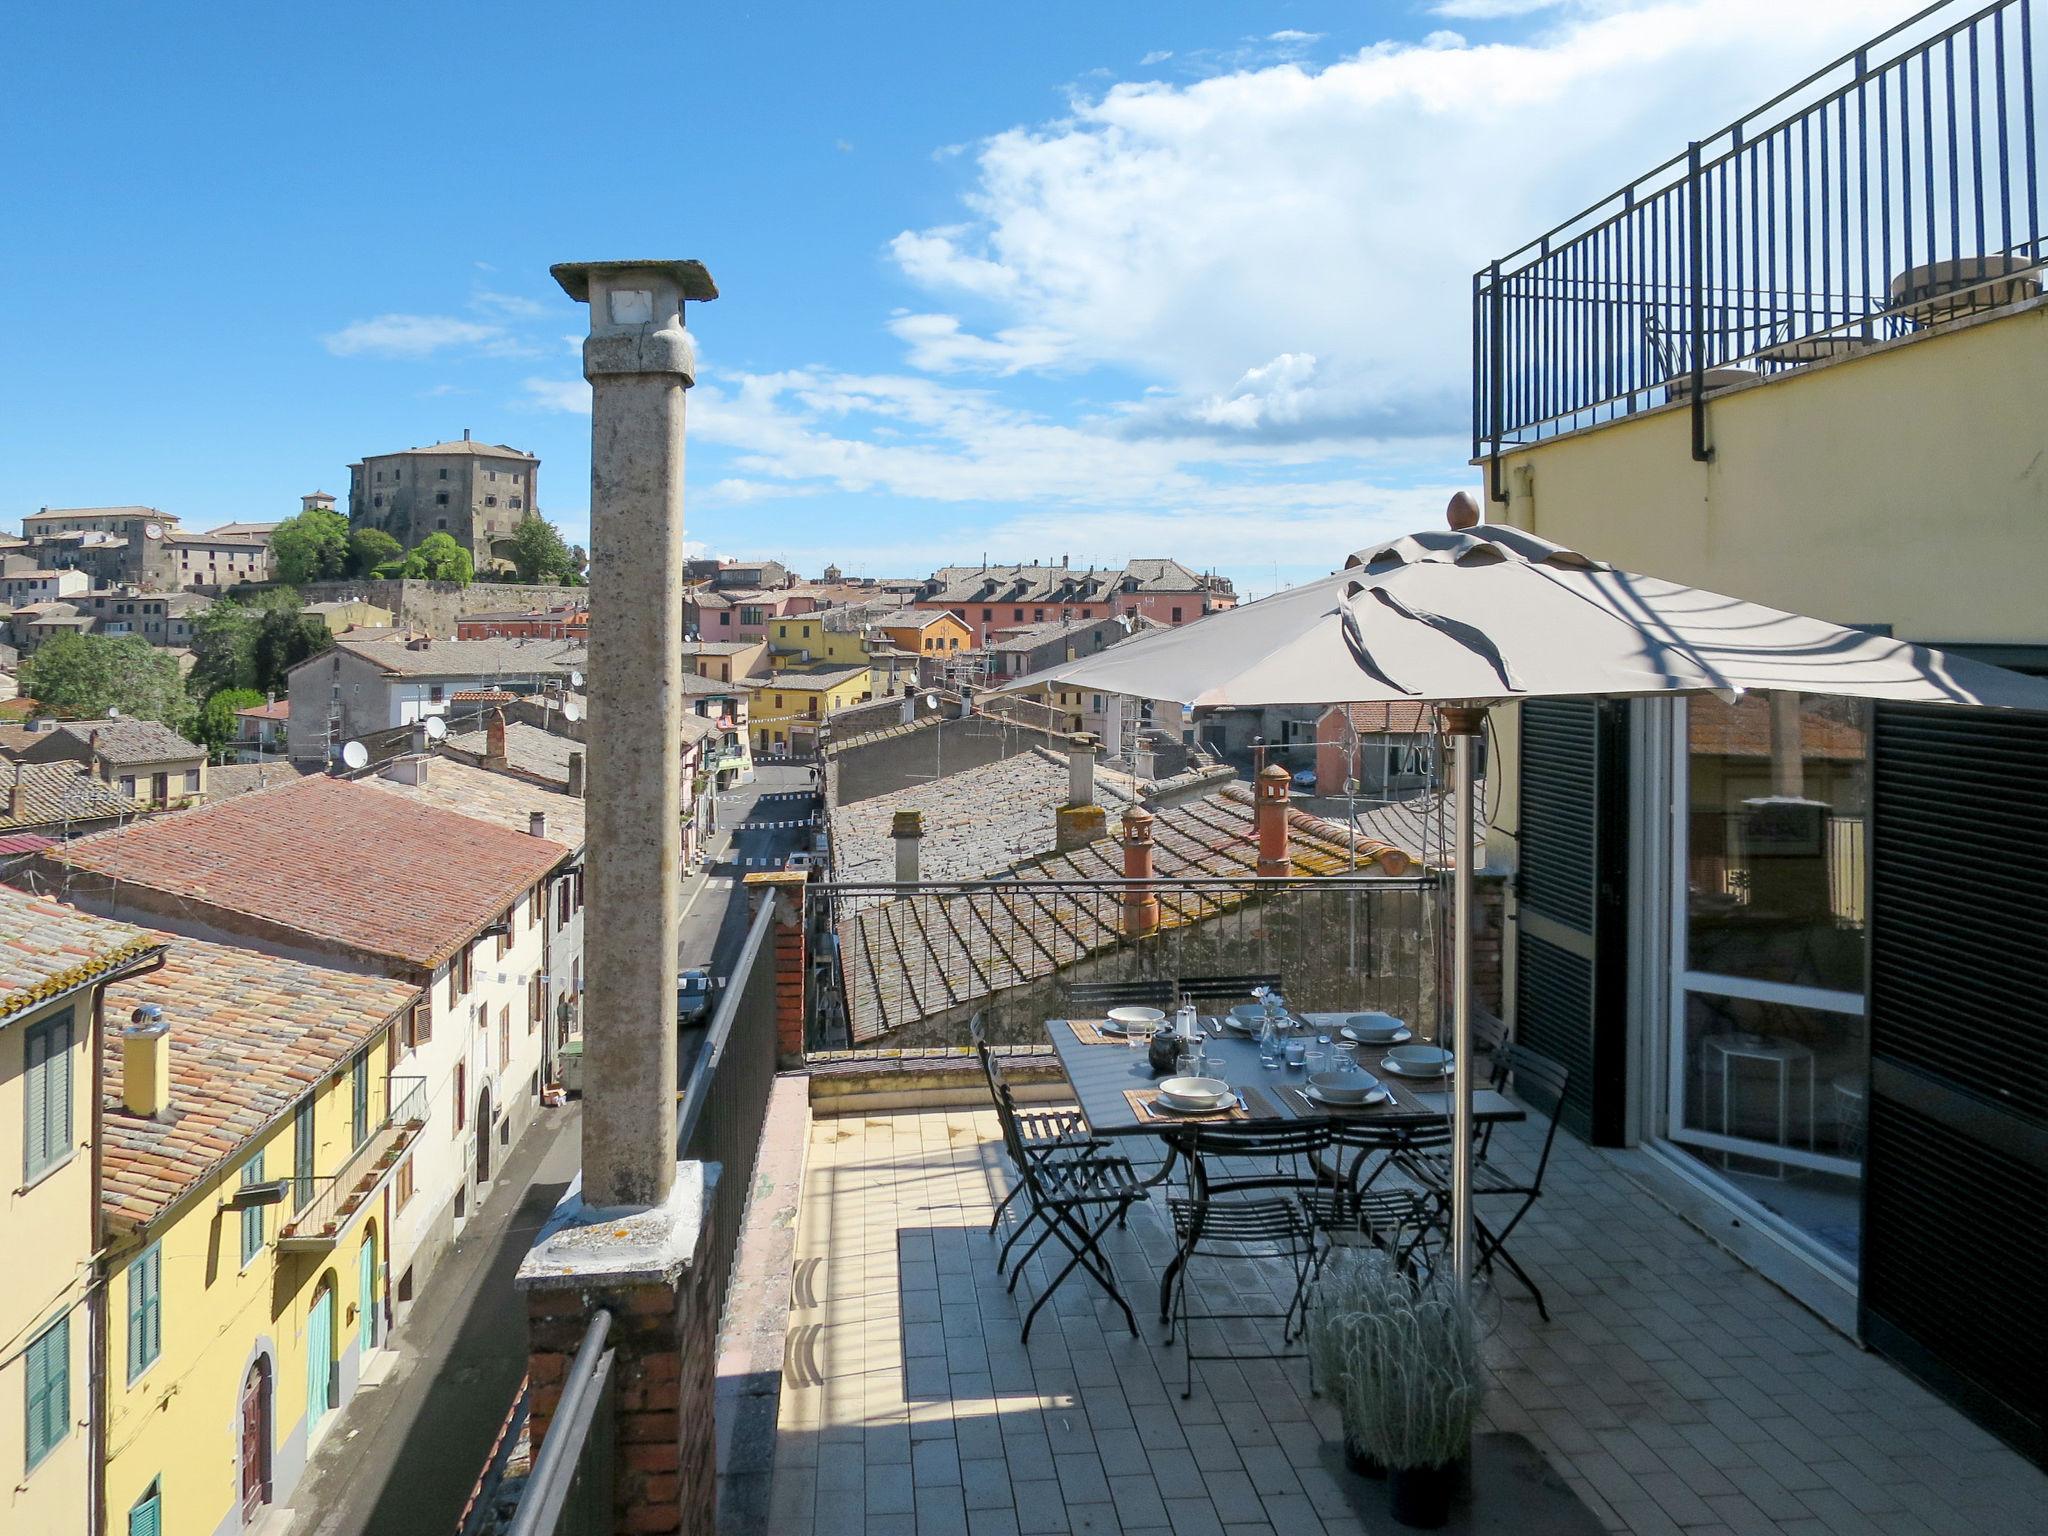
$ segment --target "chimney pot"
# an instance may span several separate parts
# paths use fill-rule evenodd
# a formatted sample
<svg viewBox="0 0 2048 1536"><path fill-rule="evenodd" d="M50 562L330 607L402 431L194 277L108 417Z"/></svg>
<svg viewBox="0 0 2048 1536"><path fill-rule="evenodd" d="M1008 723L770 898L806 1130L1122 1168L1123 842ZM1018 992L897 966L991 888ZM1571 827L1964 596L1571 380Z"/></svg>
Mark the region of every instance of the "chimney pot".
<svg viewBox="0 0 2048 1536"><path fill-rule="evenodd" d="M1134 804L1125 813L1123 819L1124 876L1127 881L1151 881L1154 871L1153 814ZM1123 926L1126 937L1142 937L1156 932L1161 915L1157 896L1149 885L1127 886L1123 900Z"/></svg>
<svg viewBox="0 0 2048 1536"><path fill-rule="evenodd" d="M578 750L568 753L566 794L575 798L582 798L584 790L584 754Z"/></svg>
<svg viewBox="0 0 2048 1536"><path fill-rule="evenodd" d="M923 835L921 811L914 809L897 811L893 816L891 834L895 844L896 862L896 882L900 884L916 884L919 879L919 843Z"/></svg>
<svg viewBox="0 0 2048 1536"><path fill-rule="evenodd" d="M494 708L487 717L486 761L488 766L502 768L507 764L506 719L502 709Z"/></svg>
<svg viewBox="0 0 2048 1536"><path fill-rule="evenodd" d="M1276 763L1269 763L1258 776L1256 793L1255 818L1258 852L1257 873L1262 877L1284 877L1292 871L1289 850L1289 806L1291 779L1287 769Z"/></svg>
<svg viewBox="0 0 2048 1536"><path fill-rule="evenodd" d="M145 1118L158 1119L169 1109L170 1079L169 1025L159 1005L145 1004L135 1009L122 1036L122 1091L124 1107L130 1114Z"/></svg>
<svg viewBox="0 0 2048 1536"><path fill-rule="evenodd" d="M14 766L14 771L8 798L8 814L10 821L18 823L24 818L25 806L25 797L23 781L24 773L23 765L17 762Z"/></svg>
<svg viewBox="0 0 2048 1536"><path fill-rule="evenodd" d="M532 810L529 815L529 832L532 837L544 839L547 835L547 818L545 810Z"/></svg>

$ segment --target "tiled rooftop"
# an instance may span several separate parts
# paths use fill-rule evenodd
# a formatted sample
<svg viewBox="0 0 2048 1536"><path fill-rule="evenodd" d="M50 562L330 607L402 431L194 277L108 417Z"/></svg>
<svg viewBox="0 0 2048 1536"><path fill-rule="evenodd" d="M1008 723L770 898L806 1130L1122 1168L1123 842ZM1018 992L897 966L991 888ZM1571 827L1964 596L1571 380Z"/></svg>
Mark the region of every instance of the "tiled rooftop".
<svg viewBox="0 0 2048 1536"><path fill-rule="evenodd" d="M0 886L0 1023L150 950L161 940L147 931L128 924L104 920L11 888Z"/></svg>
<svg viewBox="0 0 2048 1536"><path fill-rule="evenodd" d="M1285 1536L1388 1530L1383 1489L1336 1470L1326 1448L1337 1430L1329 1400L1310 1395L1302 1361L1201 1363L1192 1400L1181 1400L1182 1355L1162 1344L1153 1303L1171 1235L1155 1203L1105 1243L1140 1324L1138 1341L1089 1282L1070 1279L1038 1318L1028 1349L1017 1342L1022 1314L1050 1273L1041 1254L1012 1298L994 1273L989 1214L1010 1182L991 1110L933 1110L813 1120L793 1262L794 1285L768 1526L780 1536L960 1532L973 1536L1126 1531ZM1606 1530L1651 1536L1780 1533L1784 1536L1936 1535L2033 1529L2048 1498L2048 1478L1878 1357L1863 1352L1659 1204L1629 1175L1627 1160L1562 1137L1549 1170L1548 1193L1518 1234L1516 1252L1545 1285L1554 1320L1545 1324L1518 1290L1481 1295L1490 1384L1481 1430L1522 1437ZM1274 1283L1253 1264L1196 1260L1199 1298L1223 1282L1250 1294ZM1485 1511L1488 1529L1546 1532L1533 1504ZM1498 1134L1493 1155L1525 1161L1538 1133L1525 1125Z"/></svg>
<svg viewBox="0 0 2048 1536"><path fill-rule="evenodd" d="M494 638L471 640L437 639L418 649L410 645L402 632L394 631L371 638L338 637L335 647L364 658L393 676L470 676L487 679L561 675L584 666L584 646L577 640Z"/></svg>
<svg viewBox="0 0 2048 1536"><path fill-rule="evenodd" d="M0 829L101 821L119 816L138 814L145 808L135 798L121 794L115 785L96 778L86 764L74 762L24 763L0 766ZM18 780L21 790L19 815L13 810L12 789Z"/></svg>
<svg viewBox="0 0 2048 1536"><path fill-rule="evenodd" d="M505 728L506 763L516 771L561 787L567 783L569 756L585 750L582 743L522 721L510 721ZM479 762L488 752L488 730L480 728L450 734L445 741L446 748Z"/></svg>
<svg viewBox="0 0 2048 1536"><path fill-rule="evenodd" d="M124 766L204 758L204 750L159 721L123 718L95 721L60 722L44 739L60 733L90 747L98 756L109 763Z"/></svg>
<svg viewBox="0 0 2048 1536"><path fill-rule="evenodd" d="M547 787L440 755L427 759L427 782L416 786L379 774L356 782L409 800L418 805L471 818L532 839L528 830L532 811L542 811L546 815L547 841L555 845L557 857L584 847L585 801ZM556 737L573 749L577 744Z"/></svg>
<svg viewBox="0 0 2048 1536"><path fill-rule="evenodd" d="M129 1227L147 1224L237 1151L410 1007L419 989L403 981L353 974L168 934L152 934L169 948L162 970L113 985L107 992L108 1027L102 1064L104 1208L110 1220ZM122 1107L120 1021L149 1002L161 1006L170 1027L171 1103L168 1116L152 1121L131 1115Z"/></svg>
<svg viewBox="0 0 2048 1536"><path fill-rule="evenodd" d="M207 770L204 802L209 803L242 794L276 788L296 782L310 771L288 760L273 759L257 763L216 764Z"/></svg>
<svg viewBox="0 0 2048 1536"><path fill-rule="evenodd" d="M349 950L430 968L444 961L566 856L564 846L358 783L317 775L262 794L246 794L75 841L44 856L59 876L66 869L279 926ZM365 859L335 858L337 848L377 850Z"/></svg>

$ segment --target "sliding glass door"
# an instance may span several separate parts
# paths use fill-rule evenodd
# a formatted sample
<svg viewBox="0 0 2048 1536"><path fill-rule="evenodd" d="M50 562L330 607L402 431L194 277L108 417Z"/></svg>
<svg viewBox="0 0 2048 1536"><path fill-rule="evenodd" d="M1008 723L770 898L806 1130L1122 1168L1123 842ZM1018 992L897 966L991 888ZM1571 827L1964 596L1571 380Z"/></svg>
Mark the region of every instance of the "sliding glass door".
<svg viewBox="0 0 2048 1536"><path fill-rule="evenodd" d="M1746 694L1729 704L1708 696L1680 706L1675 771L1673 978L1665 1125L1667 1138L1832 1267L1853 1276L1859 1262L1862 1164L1868 1099L1866 890L1869 729L1867 707L1855 701L1789 694Z"/></svg>

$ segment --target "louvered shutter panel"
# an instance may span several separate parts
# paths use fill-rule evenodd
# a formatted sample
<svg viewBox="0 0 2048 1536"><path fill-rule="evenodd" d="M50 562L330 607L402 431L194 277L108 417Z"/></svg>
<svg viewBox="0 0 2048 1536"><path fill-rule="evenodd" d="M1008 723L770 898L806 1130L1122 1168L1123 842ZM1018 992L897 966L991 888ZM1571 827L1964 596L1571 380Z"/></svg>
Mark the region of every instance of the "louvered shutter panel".
<svg viewBox="0 0 2048 1536"><path fill-rule="evenodd" d="M154 1484L149 1493L130 1510L128 1524L128 1536L161 1536L161 1497Z"/></svg>
<svg viewBox="0 0 2048 1536"><path fill-rule="evenodd" d="M52 1023L48 1029L49 1059L44 1070L48 1096L46 1107L48 1159L53 1162L62 1157L71 1147L73 1138L73 1027L69 1020Z"/></svg>
<svg viewBox="0 0 2048 1536"><path fill-rule="evenodd" d="M2037 1460L2048 1460L2048 1338L2040 1327L2038 1299L2048 1256L2048 1041L2040 1004L2048 983L2048 717L2004 712L1879 704L1872 738L1870 1070L1860 1304L1863 1337Z"/></svg>
<svg viewBox="0 0 2048 1536"><path fill-rule="evenodd" d="M25 1139L25 1176L32 1178L48 1165L47 1082L48 1029L30 1030L25 1039L24 1091L26 1128Z"/></svg>

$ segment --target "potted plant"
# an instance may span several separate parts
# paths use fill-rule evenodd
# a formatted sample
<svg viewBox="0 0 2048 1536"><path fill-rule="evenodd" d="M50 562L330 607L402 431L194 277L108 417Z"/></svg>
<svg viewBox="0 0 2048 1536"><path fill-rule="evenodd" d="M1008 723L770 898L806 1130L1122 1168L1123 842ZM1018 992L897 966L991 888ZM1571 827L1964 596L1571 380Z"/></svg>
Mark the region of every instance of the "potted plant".
<svg viewBox="0 0 2048 1536"><path fill-rule="evenodd" d="M1446 1523L1460 1463L1467 1455L1482 1392L1482 1375L1470 1299L1447 1277L1437 1276L1412 1286L1404 1282L1375 1295L1350 1336L1346 1374L1347 1414L1347 1430L1357 1434L1365 1451L1388 1469L1392 1514L1401 1525L1433 1529Z"/></svg>
<svg viewBox="0 0 2048 1536"><path fill-rule="evenodd" d="M1378 1249L1342 1247L1331 1253L1312 1290L1304 1328L1313 1381L1326 1391L1340 1412L1346 1465L1357 1475L1384 1479L1387 1470L1369 1447L1364 1421L1375 1408L1365 1392L1353 1389L1360 1334L1370 1326L1370 1317L1395 1287L1407 1289L1408 1283Z"/></svg>

